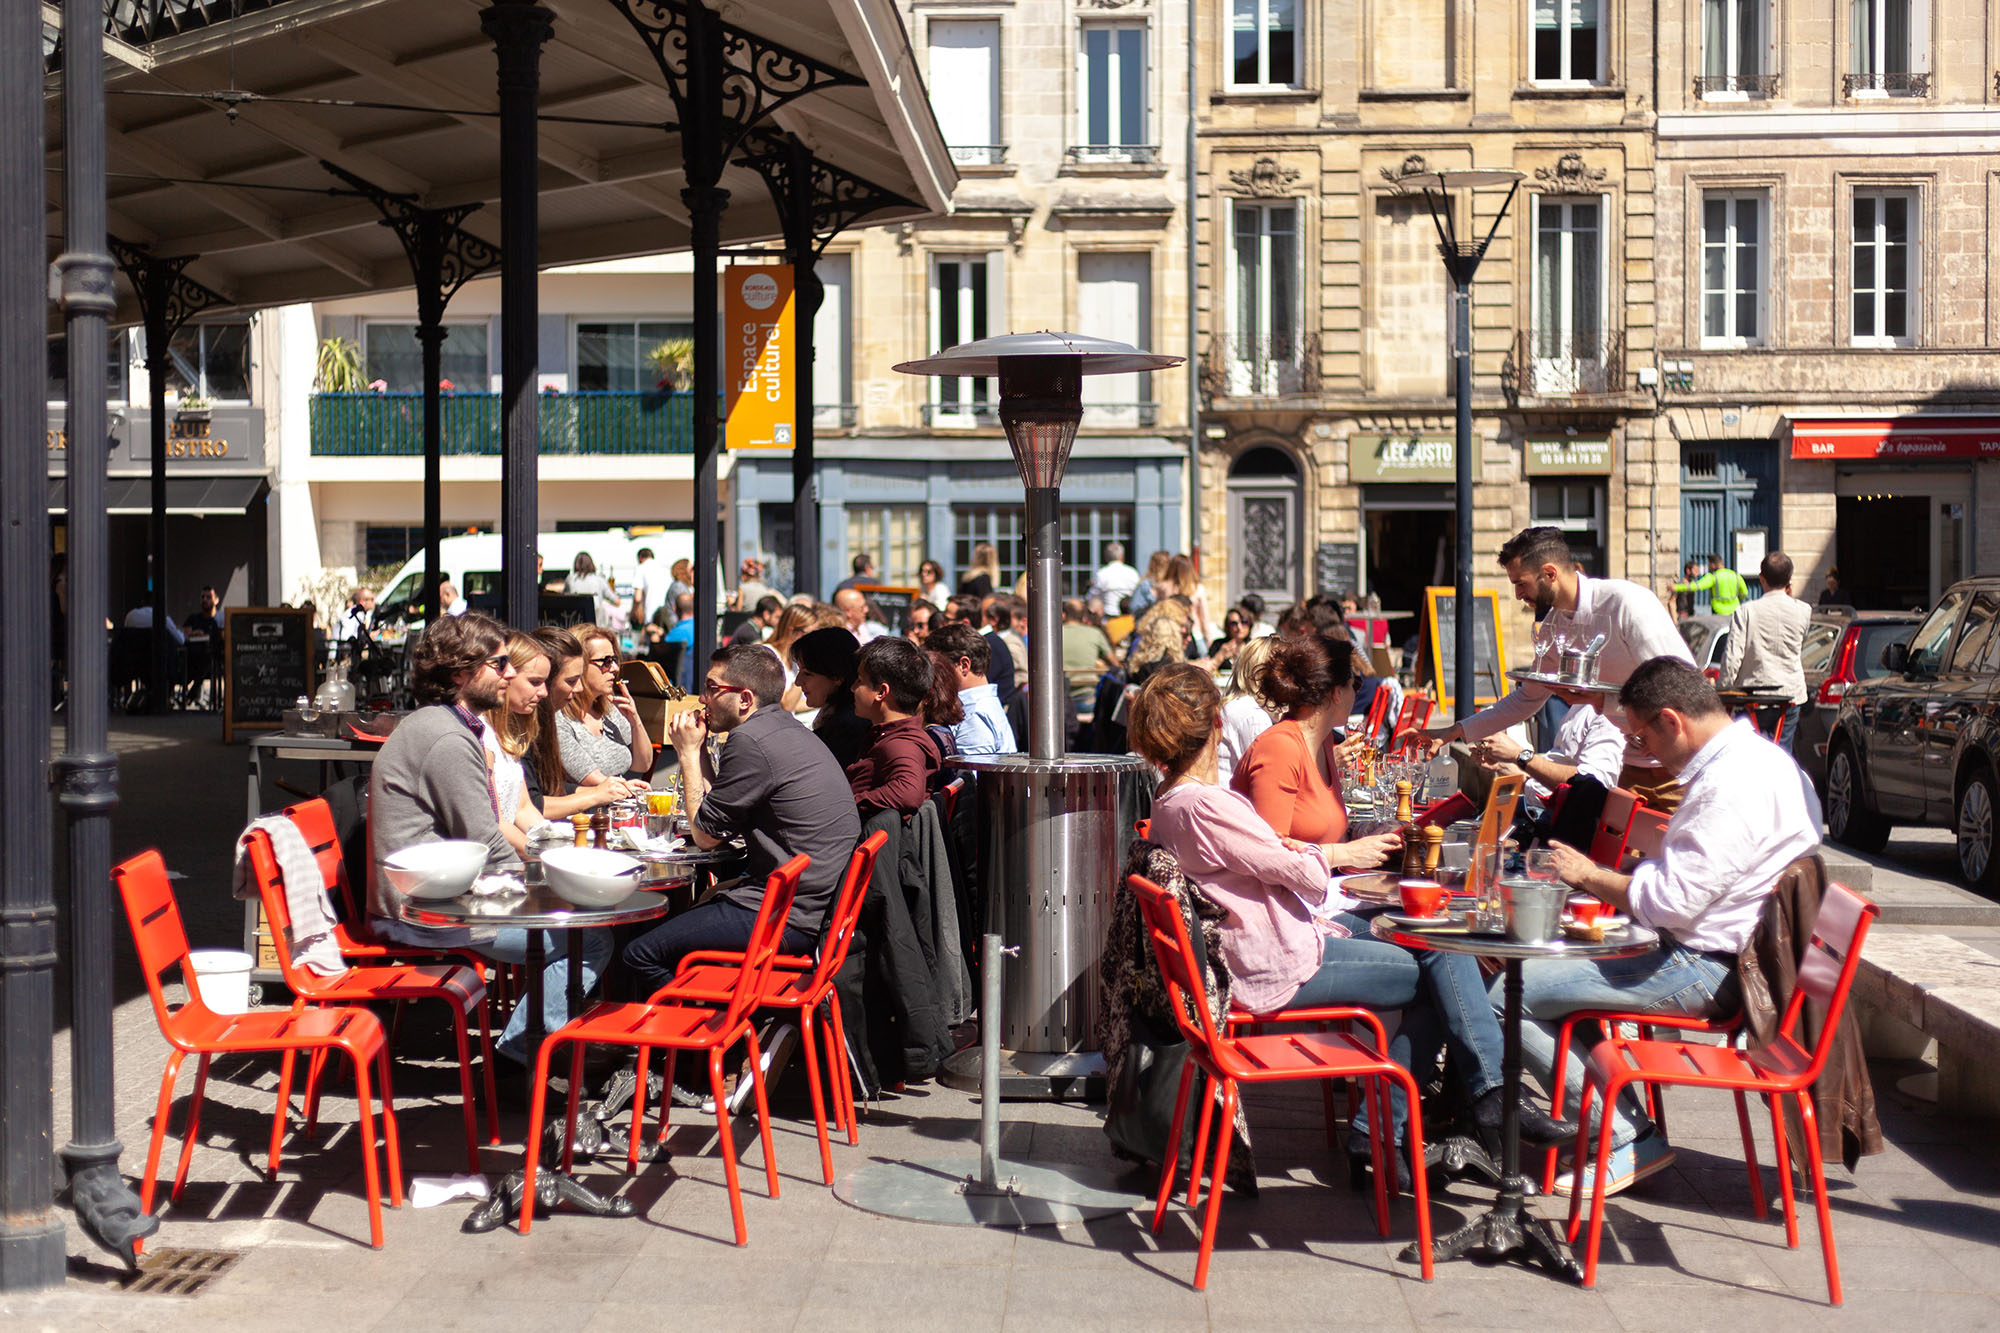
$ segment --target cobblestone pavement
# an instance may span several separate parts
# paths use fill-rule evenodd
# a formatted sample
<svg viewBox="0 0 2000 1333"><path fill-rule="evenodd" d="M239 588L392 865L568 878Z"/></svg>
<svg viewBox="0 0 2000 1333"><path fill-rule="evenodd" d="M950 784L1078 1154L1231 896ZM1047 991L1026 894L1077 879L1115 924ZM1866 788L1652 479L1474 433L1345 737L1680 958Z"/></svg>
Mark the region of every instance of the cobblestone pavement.
<svg viewBox="0 0 2000 1333"><path fill-rule="evenodd" d="M1927 1332L2000 1326L2000 1171L1990 1125L1938 1116L1894 1090L1909 1066L1876 1067L1888 1152L1829 1176L1847 1305L1829 1311L1811 1209L1801 1216L1801 1248L1785 1248L1782 1221L1751 1216L1732 1108L1720 1095L1678 1092L1671 1107L1677 1165L1611 1202L1598 1287L1585 1291L1520 1267L1451 1262L1427 1285L1395 1257L1413 1231L1408 1199L1393 1207L1391 1238L1376 1235L1368 1203L1326 1153L1316 1093L1253 1091L1249 1099L1261 1194L1226 1199L1207 1292L1191 1290L1197 1229L1178 1206L1155 1237L1134 1213L1074 1226L1013 1232L932 1226L876 1217L842 1204L820 1183L801 1081L794 1068L774 1106L782 1198L763 1197L761 1154L739 1120L750 1245L735 1248L713 1135L681 1112L670 1164L589 1173L639 1205L636 1219L544 1218L530 1236L461 1234L467 1203L388 1212L384 1250L368 1250L351 1093L343 1085L326 1099L319 1140L292 1133L275 1182L260 1173L277 1077L272 1059L217 1061L187 1188L153 1246L236 1249L243 1258L193 1298L126 1293L81 1233L70 1233L72 1281L60 1293L0 1299L0 1325L17 1329L334 1327L356 1329L745 1327L759 1329L1203 1328L1704 1329L1877 1328L1919 1319ZM198 938L228 944L241 922L226 894L229 838L243 816L243 752L204 738L202 718L121 727L114 741L128 758L118 853L164 845ZM407 1174L447 1174L465 1169L448 1035L440 1016L415 1010L406 1022L396 1081ZM858 1147L836 1146L836 1168L973 1153L977 1099L930 1085L872 1108ZM139 1174L166 1048L123 957L116 1034L120 1126L128 1175ZM1092 1107L1009 1103L1002 1149L1015 1159L1114 1167ZM1433 1201L1440 1235L1483 1206L1487 1193L1461 1184ZM68 1125L67 1040L58 1038L57 1141ZM1758 1134L1767 1191L1776 1187L1766 1118ZM518 1162L518 1146L487 1149L489 1173ZM503 1139L518 1145L525 1117L503 1116ZM1530 1204L1559 1218L1561 1200ZM182 1126L188 1077L171 1125Z"/></svg>

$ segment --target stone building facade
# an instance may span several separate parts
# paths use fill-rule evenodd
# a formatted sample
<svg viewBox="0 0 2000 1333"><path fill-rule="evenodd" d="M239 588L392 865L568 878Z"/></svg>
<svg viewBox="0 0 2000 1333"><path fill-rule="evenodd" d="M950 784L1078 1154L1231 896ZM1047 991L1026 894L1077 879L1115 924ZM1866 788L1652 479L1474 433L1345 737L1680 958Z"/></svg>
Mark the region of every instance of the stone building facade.
<svg viewBox="0 0 2000 1333"><path fill-rule="evenodd" d="M1715 1L1660 0L1659 156L1659 328L1663 434L1670 461L1661 506L1663 544L1688 555L1780 544L1794 559L1809 595L1834 564L1861 606L1927 606L1954 577L2000 567L2000 463L2000 373L1994 368L2000 309L1993 258L2000 201L2000 86L1995 77L2000 11L1972 0L1813 0L1799 5L1733 0L1717 22Z"/></svg>
<svg viewBox="0 0 2000 1333"><path fill-rule="evenodd" d="M1453 582L1453 440L1448 285L1427 206L1397 185L1405 172L1508 167L1524 177L1473 286L1476 581L1501 593L1503 633L1518 645L1528 630L1493 557L1504 537L1534 521L1564 525L1584 562L1598 572L1659 582L1671 566L1655 538L1656 468L1676 462L1674 446L1656 443L1653 385L1656 263L1652 4L1584 0L1562 7L1496 0L1234 0L1202 5L1198 42L1198 255L1203 402L1198 535L1213 596L1375 593L1388 611L1421 611L1424 587ZM1508 192L1475 191L1458 229L1485 235Z"/></svg>
<svg viewBox="0 0 2000 1333"><path fill-rule="evenodd" d="M921 560L938 560L954 583L981 541L995 545L1007 583L1026 567L1019 478L996 417L997 383L969 380L943 383L895 373L892 366L945 346L1008 331L1075 328L1175 354L1189 351L1185 239L1186 7L1157 0L915 0L901 9L961 177L950 216L835 238L821 267L831 303L818 324L818 428L821 596L866 552L888 582L914 582ZM1184 548L1188 429L1186 369L1086 380L1086 410L1064 486L1064 590L1080 593L1112 540L1142 561L1150 550ZM794 493L788 454L733 459L731 517L738 554L785 555Z"/></svg>

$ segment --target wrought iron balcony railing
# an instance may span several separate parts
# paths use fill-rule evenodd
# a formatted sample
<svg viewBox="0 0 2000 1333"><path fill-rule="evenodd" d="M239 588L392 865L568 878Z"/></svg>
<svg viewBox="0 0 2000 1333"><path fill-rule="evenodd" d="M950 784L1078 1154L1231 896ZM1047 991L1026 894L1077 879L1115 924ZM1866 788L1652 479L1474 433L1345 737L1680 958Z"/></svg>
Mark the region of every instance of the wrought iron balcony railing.
<svg viewBox="0 0 2000 1333"><path fill-rule="evenodd" d="M1850 73L1842 76L1842 95L1847 98L1876 95L1894 97L1927 98L1931 90L1931 74L1927 72L1876 72L1872 73Z"/></svg>
<svg viewBox="0 0 2000 1333"><path fill-rule="evenodd" d="M1122 144L1077 144L1066 148L1066 161L1073 164L1090 164L1101 163L1154 165L1160 161L1160 148L1156 145Z"/></svg>
<svg viewBox="0 0 2000 1333"><path fill-rule="evenodd" d="M966 427L989 427L999 425L996 398L980 399L965 397L955 402L926 402L922 408L922 421L925 426Z"/></svg>
<svg viewBox="0 0 2000 1333"><path fill-rule="evenodd" d="M1721 94L1739 94L1751 97L1768 98L1777 96L1780 85L1781 75L1775 73L1763 74L1748 74L1697 75L1693 81L1694 94L1698 99Z"/></svg>
<svg viewBox="0 0 2000 1333"><path fill-rule="evenodd" d="M1525 331L1518 333L1501 370L1503 388L1511 399L1569 400L1618 394L1626 389L1622 332L1612 331L1598 336L1579 338Z"/></svg>
<svg viewBox="0 0 2000 1333"><path fill-rule="evenodd" d="M693 453L692 394L645 392L544 393L538 397L540 446L542 455L636 455ZM423 452L423 396L418 393L314 393L310 406L311 452L317 456L415 456ZM500 454L503 413L500 395L489 393L447 393L440 397L441 446L444 456L494 456Z"/></svg>
<svg viewBox="0 0 2000 1333"><path fill-rule="evenodd" d="M1002 144L988 145L949 145L948 150L955 165L1004 165L1008 145Z"/></svg>
<svg viewBox="0 0 2000 1333"><path fill-rule="evenodd" d="M1207 399L1230 397L1272 397L1316 394L1321 386L1320 345L1317 333L1266 337L1217 335L1210 340L1201 370L1202 388Z"/></svg>

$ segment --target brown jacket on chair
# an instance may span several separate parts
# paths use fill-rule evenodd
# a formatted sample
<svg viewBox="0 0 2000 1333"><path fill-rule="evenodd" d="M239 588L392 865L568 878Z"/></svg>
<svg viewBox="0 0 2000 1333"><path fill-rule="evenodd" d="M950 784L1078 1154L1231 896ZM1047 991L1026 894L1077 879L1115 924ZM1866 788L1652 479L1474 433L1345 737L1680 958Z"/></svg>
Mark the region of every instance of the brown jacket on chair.
<svg viewBox="0 0 2000 1333"><path fill-rule="evenodd" d="M1816 920L1827 881L1824 864L1816 854L1795 859L1780 876L1766 902L1751 944L1738 956L1736 974L1742 992L1745 1029L1749 1050L1762 1049L1775 1037L1794 988L1798 966ZM1884 1145L1875 1110L1875 1100L1858 1028L1851 1006L1844 1011L1827 1062L1812 1090L1823 1158L1840 1161L1851 1171L1862 1156L1883 1152ZM1824 1018L1822 1007L1809 1001L1802 1011L1795 1039L1810 1052L1818 1039ZM1787 1114L1787 1125L1795 1149L1799 1147L1800 1125L1794 1114Z"/></svg>

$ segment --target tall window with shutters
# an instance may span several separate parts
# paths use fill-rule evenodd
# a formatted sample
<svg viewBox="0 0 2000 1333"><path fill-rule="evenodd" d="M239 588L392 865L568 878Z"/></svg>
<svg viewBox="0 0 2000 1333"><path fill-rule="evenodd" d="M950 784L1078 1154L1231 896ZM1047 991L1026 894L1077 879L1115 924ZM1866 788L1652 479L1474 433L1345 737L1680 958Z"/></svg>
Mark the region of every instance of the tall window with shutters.
<svg viewBox="0 0 2000 1333"><path fill-rule="evenodd" d="M1530 79L1540 85L1586 85L1604 82L1606 67L1602 11L1604 0L1533 0L1531 7Z"/></svg>
<svg viewBox="0 0 2000 1333"><path fill-rule="evenodd" d="M1301 84L1301 64L1299 44L1299 0L1231 0L1231 47L1228 72L1228 85L1233 89L1294 88Z"/></svg>
<svg viewBox="0 0 2000 1333"><path fill-rule="evenodd" d="M1080 161L1153 163L1159 150L1150 137L1148 83L1148 27L1142 22L1092 22L1080 24L1077 58L1078 120L1069 156Z"/></svg>
<svg viewBox="0 0 2000 1333"><path fill-rule="evenodd" d="M1914 344L1913 304L1918 208L1916 196L1906 191L1856 191L1852 201L1850 324L1853 346L1906 346Z"/></svg>
<svg viewBox="0 0 2000 1333"><path fill-rule="evenodd" d="M1231 315L1227 367L1229 392L1241 395L1274 395L1301 391L1305 350L1300 335L1302 321L1300 275L1299 204L1294 200L1264 202L1238 201L1232 205Z"/></svg>
<svg viewBox="0 0 2000 1333"><path fill-rule="evenodd" d="M1732 347L1764 345L1767 341L1766 312L1768 197L1764 192L1710 191L1702 198L1701 267L1701 337L1703 346Z"/></svg>
<svg viewBox="0 0 2000 1333"><path fill-rule="evenodd" d="M1151 255L1144 252L1093 252L1078 255L1078 326L1091 333L1146 349L1151 343ZM1152 425L1155 414L1150 373L1087 376L1082 380L1083 425L1103 427Z"/></svg>
<svg viewBox="0 0 2000 1333"><path fill-rule="evenodd" d="M941 349L985 338L998 331L999 255L990 253L933 256L931 263L930 308L931 348ZM993 424L997 390L992 378L931 378L932 396L927 416L932 425L962 427Z"/></svg>
<svg viewBox="0 0 2000 1333"><path fill-rule="evenodd" d="M1768 68L1765 29L1769 0L1703 0L1701 71L1695 90L1705 100L1741 100L1772 95L1776 90L1775 77Z"/></svg>
<svg viewBox="0 0 2000 1333"><path fill-rule="evenodd" d="M1568 394L1605 391L1604 322L1604 246L1602 222L1605 210L1602 198L1569 199L1538 197L1535 201L1535 251L1532 325L1534 388L1539 394Z"/></svg>
<svg viewBox="0 0 2000 1333"><path fill-rule="evenodd" d="M1001 164L1005 159L1006 147L1001 127L1000 71L1001 59L1001 25L999 19L957 19L933 18L927 26L929 88L934 112L955 163L972 166Z"/></svg>

